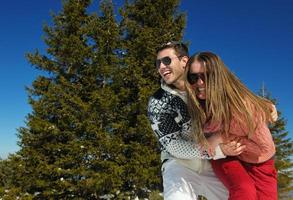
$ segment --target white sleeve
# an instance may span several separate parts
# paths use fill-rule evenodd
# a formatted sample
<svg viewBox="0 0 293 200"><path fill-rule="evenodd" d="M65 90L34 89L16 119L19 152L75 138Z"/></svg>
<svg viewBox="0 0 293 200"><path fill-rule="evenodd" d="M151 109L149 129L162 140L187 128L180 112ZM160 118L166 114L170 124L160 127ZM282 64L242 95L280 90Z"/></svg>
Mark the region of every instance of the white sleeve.
<svg viewBox="0 0 293 200"><path fill-rule="evenodd" d="M199 145L192 141L186 141L179 137L176 138L178 139L169 140L169 142L163 142L164 146L164 148L173 156L182 159L191 159L195 158L206 159L211 159L211 157L206 153L208 152L204 151L201 150ZM161 141L164 140L162 137Z"/></svg>
<svg viewBox="0 0 293 200"><path fill-rule="evenodd" d="M221 148L220 149L220 145L217 145L215 149L215 157L214 155L213 160L218 160L219 159L226 158L226 154L225 156Z"/></svg>

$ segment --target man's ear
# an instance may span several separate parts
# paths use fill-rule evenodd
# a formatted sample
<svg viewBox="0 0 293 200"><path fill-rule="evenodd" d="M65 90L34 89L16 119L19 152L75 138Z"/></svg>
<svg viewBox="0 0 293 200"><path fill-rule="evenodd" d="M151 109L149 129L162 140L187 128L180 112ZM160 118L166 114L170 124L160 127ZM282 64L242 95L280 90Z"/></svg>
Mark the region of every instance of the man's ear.
<svg viewBox="0 0 293 200"><path fill-rule="evenodd" d="M181 61L183 61L185 65L184 66L184 70L186 67L186 65L189 59L187 56L183 56L181 59Z"/></svg>

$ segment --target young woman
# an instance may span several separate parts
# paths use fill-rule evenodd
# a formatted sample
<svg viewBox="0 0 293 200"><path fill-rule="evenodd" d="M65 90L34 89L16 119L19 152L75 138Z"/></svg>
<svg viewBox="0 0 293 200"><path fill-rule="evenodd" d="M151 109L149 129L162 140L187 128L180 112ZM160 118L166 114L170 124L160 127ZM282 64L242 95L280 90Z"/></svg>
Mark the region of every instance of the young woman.
<svg viewBox="0 0 293 200"><path fill-rule="evenodd" d="M269 101L254 94L229 70L218 56L210 52L202 52L190 57L186 69L186 87L188 99L188 105L189 111L192 117L192 125L196 140L201 144L209 149L210 154L213 154L215 145L221 143L225 143L231 140L236 140L243 145L246 145L244 150L239 156L234 156L226 151L227 158L218 160L211 161L213 169L217 176L222 181L229 191L229 200L277 200L277 176L274 161L275 148L271 133L268 128L268 123L273 121L272 112L274 107Z"/></svg>

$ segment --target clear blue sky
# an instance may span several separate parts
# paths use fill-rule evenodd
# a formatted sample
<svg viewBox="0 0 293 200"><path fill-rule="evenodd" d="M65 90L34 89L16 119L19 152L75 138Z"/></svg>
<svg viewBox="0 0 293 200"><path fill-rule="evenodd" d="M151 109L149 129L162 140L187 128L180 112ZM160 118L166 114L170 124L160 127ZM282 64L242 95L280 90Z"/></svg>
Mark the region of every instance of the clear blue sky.
<svg viewBox="0 0 293 200"><path fill-rule="evenodd" d="M264 83L267 88L278 101L278 108L287 122L287 129L293 139L293 128L292 123L293 111L292 107L293 93L292 87L293 65L293 0L248 0L244 1L224 0L210 0L206 1L192 0L182 0L180 10L187 13L187 25L184 38L190 42L190 52L209 50L219 54L231 70L253 91L258 91ZM25 53L38 49L44 53L46 48L42 38L43 34L42 27L44 23L51 23L50 11L58 12L61 8L61 0L29 0L27 1L2 1L0 9L0 70L0 90L2 94L0 100L0 157L5 158L7 154L15 152L18 148L17 144L16 129L24 125L26 115L31 112L31 108L27 101L25 86L29 86L40 72L34 69L25 59ZM121 6L121 1L112 0L117 6Z"/></svg>

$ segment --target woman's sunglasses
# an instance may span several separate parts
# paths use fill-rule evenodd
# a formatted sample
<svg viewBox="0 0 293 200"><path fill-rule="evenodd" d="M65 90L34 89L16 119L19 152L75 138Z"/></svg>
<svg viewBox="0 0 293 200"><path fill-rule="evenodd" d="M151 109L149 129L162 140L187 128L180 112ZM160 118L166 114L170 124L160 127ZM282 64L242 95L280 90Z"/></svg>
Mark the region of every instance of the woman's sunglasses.
<svg viewBox="0 0 293 200"><path fill-rule="evenodd" d="M208 75L207 73L206 77L204 73L188 73L187 78L188 81L191 85L195 84L200 78L204 83L207 75L208 77Z"/></svg>

